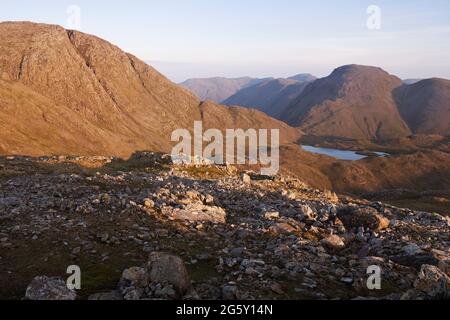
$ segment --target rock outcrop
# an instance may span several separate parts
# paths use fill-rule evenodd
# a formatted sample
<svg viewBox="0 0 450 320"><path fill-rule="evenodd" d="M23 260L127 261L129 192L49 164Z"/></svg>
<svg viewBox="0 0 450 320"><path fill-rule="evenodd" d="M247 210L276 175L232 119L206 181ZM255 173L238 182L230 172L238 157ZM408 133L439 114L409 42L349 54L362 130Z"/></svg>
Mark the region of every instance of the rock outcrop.
<svg viewBox="0 0 450 320"><path fill-rule="evenodd" d="M107 294L103 294L100 298L105 299L109 297L114 296L113 292L119 292L123 299L128 300L138 300L146 298L151 299L179 299L185 296L191 287L189 276L182 259L173 255L160 252L153 252L150 255L147 263L142 267L134 267L124 270L118 286L118 290ZM100 296L92 296L91 299L98 299Z"/></svg>
<svg viewBox="0 0 450 320"><path fill-rule="evenodd" d="M438 268L434 266L427 265L423 265L421 269L417 279L414 284L415 289L425 293L429 296L436 298L450 298L450 277L448 276Z"/></svg>
<svg viewBox="0 0 450 320"><path fill-rule="evenodd" d="M26 290L25 298L29 300L74 300L78 297L75 291L68 289L65 281L61 278L55 277L51 278L44 276L38 276L30 283Z"/></svg>

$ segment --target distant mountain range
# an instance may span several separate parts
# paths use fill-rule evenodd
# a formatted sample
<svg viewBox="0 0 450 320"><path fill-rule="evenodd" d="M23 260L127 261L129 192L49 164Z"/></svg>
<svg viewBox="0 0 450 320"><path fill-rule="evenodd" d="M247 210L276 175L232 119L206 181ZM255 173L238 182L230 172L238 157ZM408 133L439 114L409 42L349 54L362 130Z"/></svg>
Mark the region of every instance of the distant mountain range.
<svg viewBox="0 0 450 320"><path fill-rule="evenodd" d="M241 90L255 86L275 79L273 77L263 78L253 78L249 77L233 78L215 77L213 78L199 78L189 79L184 82L180 83L181 86L189 90L197 96L200 100L205 101L210 100L218 103L222 103ZM310 81L316 79L315 77L309 74L299 74L286 79L287 80L301 81L299 82Z"/></svg>
<svg viewBox="0 0 450 320"><path fill-rule="evenodd" d="M329 76L311 83L278 118L293 126L300 128L310 135L341 137L355 139L382 140L391 139L409 135L413 133L450 135L450 84L448 80L438 79L422 80L410 85L405 84L398 78L389 74L380 68L355 65L349 65L338 68Z"/></svg>
<svg viewBox="0 0 450 320"><path fill-rule="evenodd" d="M412 80L403 81L379 68L375 67L355 65L348 65L335 69L330 76L318 80L310 75L300 75L285 79L271 79L261 80L257 83L250 83L222 102L227 105L237 105L256 109L300 129L308 135L381 141L406 137L414 133L421 134L429 134L450 135L450 90L449 81L444 79Z"/></svg>

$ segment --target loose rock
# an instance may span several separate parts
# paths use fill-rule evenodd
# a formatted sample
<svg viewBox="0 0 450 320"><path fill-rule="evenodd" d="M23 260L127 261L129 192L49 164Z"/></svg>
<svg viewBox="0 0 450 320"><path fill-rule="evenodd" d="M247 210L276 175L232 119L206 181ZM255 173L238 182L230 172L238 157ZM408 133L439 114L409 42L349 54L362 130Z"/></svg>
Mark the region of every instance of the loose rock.
<svg viewBox="0 0 450 320"><path fill-rule="evenodd" d="M52 278L44 276L40 276L33 279L33 280L29 285L26 290L25 298L29 300L75 300L77 296L76 292L69 290L64 280L56 277Z"/></svg>

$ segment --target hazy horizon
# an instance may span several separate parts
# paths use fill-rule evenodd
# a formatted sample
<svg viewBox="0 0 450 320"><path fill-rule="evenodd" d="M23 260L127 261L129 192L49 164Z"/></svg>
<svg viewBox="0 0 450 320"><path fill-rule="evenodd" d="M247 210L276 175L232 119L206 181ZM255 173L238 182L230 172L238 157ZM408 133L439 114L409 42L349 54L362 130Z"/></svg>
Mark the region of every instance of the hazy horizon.
<svg viewBox="0 0 450 320"><path fill-rule="evenodd" d="M84 0L55 2L48 0L41 1L18 0L14 1L3 1L0 21L30 21L57 24L70 28L74 26L82 31L103 38L146 61L150 61L152 65L175 82L198 77L285 77L300 73L310 73L320 77L328 75L337 67L348 64L359 64L377 66L403 79L439 77L450 79L450 4L447 0L415 1L362 1L350 0L343 3L327 0L319 4L301 0L261 1L248 0L244 4L236 0L210 2L203 0L177 1L134 1L132 7L125 1L108 2L101 0L94 3ZM367 9L375 4L380 10L379 20L375 12ZM373 27L367 25L369 18ZM373 26L374 16L377 20Z"/></svg>
<svg viewBox="0 0 450 320"><path fill-rule="evenodd" d="M261 79L272 78L289 78L301 74L310 74L318 78L324 78L330 75L337 68L347 65L354 65L354 63L350 63L333 67L328 71L318 74L304 70L300 70L284 68L280 68L273 73L256 72L244 73L243 74L239 73L239 66L234 66L237 71L230 71L229 67L227 71L222 71L223 66L209 66L210 69L200 71L197 69L198 65L186 63L176 63L161 61L144 61L148 64L156 69L172 81L178 83L182 83L188 80L197 79L205 79L224 78L228 79L251 78ZM388 73L399 78L404 81L411 80L422 80L434 78L450 79L446 77L438 77L433 75L428 77L402 77L397 74L391 72L387 69L383 69ZM182 77L177 77L177 74L193 75L194 76ZM381 67L378 65L366 65L364 66ZM220 70L215 74L214 70Z"/></svg>

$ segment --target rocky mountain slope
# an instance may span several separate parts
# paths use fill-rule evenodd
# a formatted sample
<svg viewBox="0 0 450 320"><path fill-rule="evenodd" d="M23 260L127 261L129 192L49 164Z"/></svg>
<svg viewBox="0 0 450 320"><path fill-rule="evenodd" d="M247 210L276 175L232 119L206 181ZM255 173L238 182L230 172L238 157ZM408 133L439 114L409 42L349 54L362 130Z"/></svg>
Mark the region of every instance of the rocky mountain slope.
<svg viewBox="0 0 450 320"><path fill-rule="evenodd" d="M336 69L330 76L318 80L309 85L297 99L286 109L280 117L290 125L299 127L307 133L313 135L342 137L354 139L364 139L373 140L400 137L409 135L411 131L401 117L392 95L393 90L401 86L403 81L378 68L354 65L349 65Z"/></svg>
<svg viewBox="0 0 450 320"><path fill-rule="evenodd" d="M280 175L271 179L230 166L208 166L180 167L172 165L168 156L141 152L126 161L102 157L0 158L0 249L0 298L121 300L158 299L249 299L440 299L448 297L450 287L449 250L450 220L440 215L404 209L373 202L357 200L313 189L298 179ZM69 291L65 283L67 265L79 265L82 271L82 291ZM381 267L381 290L367 290L368 266Z"/></svg>
<svg viewBox="0 0 450 320"><path fill-rule="evenodd" d="M247 77L237 78L231 78L218 77L214 78L204 78L188 79L179 85L189 90L197 96L200 100L205 101L211 100L217 103L221 103L228 98L244 88L257 84L266 79L259 79Z"/></svg>
<svg viewBox="0 0 450 320"><path fill-rule="evenodd" d="M99 38L74 31L69 31L57 26L22 22L0 23L0 104L0 120L3 128L9 129L0 131L0 151L5 154L18 154L39 155L60 153L127 156L137 150L171 151L171 131L180 128L192 129L195 120L202 120L202 114L209 114L194 95L171 82L155 70L135 57L124 52L115 46ZM296 130L261 113L253 112L251 117L247 116L248 111L231 110L226 107L208 104L213 109L216 119L227 118L232 120L229 128L280 128L283 141L293 141L298 134ZM221 123L206 119L212 127L221 129Z"/></svg>
<svg viewBox="0 0 450 320"><path fill-rule="evenodd" d="M425 80L409 85L405 85L397 89L395 93L400 112L402 116L410 127L415 133L426 134L450 135L450 80L434 78Z"/></svg>
<svg viewBox="0 0 450 320"><path fill-rule="evenodd" d="M243 89L224 101L223 103L227 105L235 105L242 106L259 110L275 118L278 118L292 102L296 98L301 94L310 81L300 81L292 79L275 79L261 82L261 83Z"/></svg>

